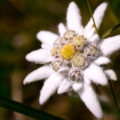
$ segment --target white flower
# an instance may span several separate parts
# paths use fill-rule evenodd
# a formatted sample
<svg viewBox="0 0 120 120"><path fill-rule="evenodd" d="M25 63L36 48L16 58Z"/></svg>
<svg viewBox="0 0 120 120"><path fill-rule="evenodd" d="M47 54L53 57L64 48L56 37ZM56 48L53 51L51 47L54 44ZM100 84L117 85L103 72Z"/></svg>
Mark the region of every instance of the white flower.
<svg viewBox="0 0 120 120"><path fill-rule="evenodd" d="M101 65L110 63L110 59L107 57L120 48L120 35L103 39L101 43L98 33L97 35L92 19L92 17L89 21L87 25L83 28L80 12L77 6L74 2L71 2L68 7L66 20L67 22L66 26L61 22L58 26L59 36L53 33L48 31L41 31L37 34L37 38L42 42L41 49L33 51L26 56L26 59L31 62L34 62L40 64L44 64L44 66L39 68L27 75L24 81L24 84L30 83L35 81L40 80L46 79L43 86L41 91L39 100L40 104L44 104L50 97L52 95L57 91L58 95L73 90L78 93L81 99L89 110L98 118L102 118L103 116L102 111L95 92L91 86L91 82L102 85L107 85L108 79L117 80L116 75L114 71L110 69L106 70L101 67ZM107 3L102 3L95 11L93 15L94 17L97 28L99 28L107 6Z"/></svg>

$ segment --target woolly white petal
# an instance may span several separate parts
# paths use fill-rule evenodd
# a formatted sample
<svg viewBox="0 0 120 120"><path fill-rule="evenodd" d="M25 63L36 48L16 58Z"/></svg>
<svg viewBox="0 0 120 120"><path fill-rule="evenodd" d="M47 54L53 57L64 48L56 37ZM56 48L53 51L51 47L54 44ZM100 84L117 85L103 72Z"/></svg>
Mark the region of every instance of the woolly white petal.
<svg viewBox="0 0 120 120"><path fill-rule="evenodd" d="M109 79L116 81L117 79L116 73L112 70L110 69L106 70L105 71L105 72Z"/></svg>
<svg viewBox="0 0 120 120"><path fill-rule="evenodd" d="M105 11L107 7L107 3L103 2L105 3L103 3L97 7L93 15L95 22L97 28L99 28L100 25L102 21ZM94 35L95 31L95 29L94 24L92 18L91 18L85 28L85 29L84 33L85 37L89 39L89 41L91 41L91 37Z"/></svg>
<svg viewBox="0 0 120 120"><path fill-rule="evenodd" d="M110 59L106 57L103 56L99 57L93 62L98 65L102 65L110 63Z"/></svg>
<svg viewBox="0 0 120 120"><path fill-rule="evenodd" d="M84 76L85 76L92 81L97 84L106 85L107 83L107 79L106 75L105 75L103 70L101 70L103 69L94 64L91 64L89 68L87 68L84 72Z"/></svg>
<svg viewBox="0 0 120 120"><path fill-rule="evenodd" d="M51 32L47 31L41 31L37 33L37 36L38 40L39 40L43 43L45 43L52 46L56 39L57 39L58 35L55 34Z"/></svg>
<svg viewBox="0 0 120 120"><path fill-rule="evenodd" d="M92 42L92 39L90 38L94 38L93 37L96 33L95 34L95 29L91 27L92 28L86 29L84 31L84 35L87 39L88 41Z"/></svg>
<svg viewBox="0 0 120 120"><path fill-rule="evenodd" d="M26 60L31 61L29 62L42 63L47 63L52 61L53 57L52 58L51 54L49 50L41 49L37 49L39 50L35 50L31 52L26 55Z"/></svg>
<svg viewBox="0 0 120 120"><path fill-rule="evenodd" d="M105 13L105 11L107 7L107 3L103 2L105 3L103 3L97 7L93 15L97 28L99 28L100 25L102 21L103 17ZM88 29L90 30L92 27L93 29L93 22L92 17L86 26L85 29L85 30L89 30Z"/></svg>
<svg viewBox="0 0 120 120"><path fill-rule="evenodd" d="M63 36L66 31L66 28L63 23L61 23L58 25L58 29L60 36Z"/></svg>
<svg viewBox="0 0 120 120"><path fill-rule="evenodd" d="M93 87L88 86L90 85L85 85L82 91L77 93L79 94L79 95L82 100L86 106L92 113L93 115L100 119L104 117L103 116L102 112L101 107L97 98L96 94L92 88Z"/></svg>
<svg viewBox="0 0 120 120"><path fill-rule="evenodd" d="M42 93L40 95L39 102L40 104L44 104L49 98L52 94L53 95L59 86L63 78L63 76L57 73L53 73L44 83L44 84L40 93Z"/></svg>
<svg viewBox="0 0 120 120"><path fill-rule="evenodd" d="M64 79L60 85L57 92L58 94L62 94L68 91L69 90L72 83L72 82L67 79Z"/></svg>
<svg viewBox="0 0 120 120"><path fill-rule="evenodd" d="M91 81L88 77L87 79L87 75L86 77L84 73L84 78L85 84L90 84L91 82Z"/></svg>
<svg viewBox="0 0 120 120"><path fill-rule="evenodd" d="M41 48L45 49L50 51L52 48L53 47L46 44L42 43L44 44L41 44Z"/></svg>
<svg viewBox="0 0 120 120"><path fill-rule="evenodd" d="M69 71L69 67L65 66L63 66L57 71L61 74L65 74Z"/></svg>
<svg viewBox="0 0 120 120"><path fill-rule="evenodd" d="M76 92L81 90L83 86L83 84L81 83L73 83L72 86L73 90L76 91Z"/></svg>
<svg viewBox="0 0 120 120"><path fill-rule="evenodd" d="M100 40L100 38L98 34L94 33L94 34L90 40L91 42L95 42L99 40Z"/></svg>
<svg viewBox="0 0 120 120"><path fill-rule="evenodd" d="M53 72L52 68L48 66L44 66L42 67L41 67L33 71L26 76L23 82L23 84L26 84L36 81L43 79L48 78Z"/></svg>
<svg viewBox="0 0 120 120"><path fill-rule="evenodd" d="M77 32L81 33L83 29L81 21L81 17L79 9L75 3L76 2L71 2L68 7L66 21L67 19L67 25L68 29L73 30Z"/></svg>
<svg viewBox="0 0 120 120"><path fill-rule="evenodd" d="M111 54L119 49L120 49L120 35L116 35L118 36L111 37L104 39L100 46L100 48L103 54L106 55L106 56Z"/></svg>

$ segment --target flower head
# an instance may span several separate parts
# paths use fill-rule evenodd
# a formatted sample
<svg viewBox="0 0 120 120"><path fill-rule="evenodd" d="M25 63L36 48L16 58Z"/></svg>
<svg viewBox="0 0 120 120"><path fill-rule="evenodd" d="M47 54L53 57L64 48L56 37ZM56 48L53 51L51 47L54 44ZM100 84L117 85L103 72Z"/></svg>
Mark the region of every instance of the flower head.
<svg viewBox="0 0 120 120"><path fill-rule="evenodd" d="M111 62L108 56L120 48L120 35L108 38L101 40L98 34L97 34L91 17L87 25L83 28L80 12L77 6L74 2L71 2L68 7L67 12L66 22L66 26L61 22L58 26L59 35L57 35L48 31L41 31L37 34L37 38L42 42L41 49L33 51L26 56L26 59L31 62L40 63L45 65L41 67L27 75L24 81L24 84L39 80L46 79L40 93L40 97L39 100L40 104L44 104L50 97L52 95L57 91L58 95L73 90L78 93L79 96L86 106L98 119L103 117L101 108L97 98L96 94L91 85L91 82L102 85L106 85L108 80L109 79L116 80L116 75L113 70L109 69L105 70L99 65L107 64ZM95 11L93 15L96 23L96 27L99 28L107 6L107 3L102 3Z"/></svg>

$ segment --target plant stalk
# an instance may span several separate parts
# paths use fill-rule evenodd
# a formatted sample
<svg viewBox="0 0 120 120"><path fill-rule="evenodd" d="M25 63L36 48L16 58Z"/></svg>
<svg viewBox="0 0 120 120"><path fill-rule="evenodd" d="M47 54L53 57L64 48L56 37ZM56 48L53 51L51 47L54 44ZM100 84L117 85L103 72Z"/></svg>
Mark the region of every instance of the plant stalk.
<svg viewBox="0 0 120 120"><path fill-rule="evenodd" d="M0 107L3 107L19 113L32 117L40 120L62 120L62 119L55 116L51 115L47 113L36 109L31 107L15 101L9 99L4 97L0 96Z"/></svg>

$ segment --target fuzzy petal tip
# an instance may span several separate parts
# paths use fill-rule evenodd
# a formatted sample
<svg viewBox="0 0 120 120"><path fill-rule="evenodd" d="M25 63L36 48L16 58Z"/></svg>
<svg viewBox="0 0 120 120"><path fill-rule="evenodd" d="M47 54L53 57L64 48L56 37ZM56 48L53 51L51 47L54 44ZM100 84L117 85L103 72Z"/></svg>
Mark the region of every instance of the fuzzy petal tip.
<svg viewBox="0 0 120 120"><path fill-rule="evenodd" d="M63 76L61 76L61 75L57 73L54 73L45 81L40 93L39 102L40 104L44 104L51 96L52 95L55 93L59 86L59 85L61 82L63 78Z"/></svg>
<svg viewBox="0 0 120 120"><path fill-rule="evenodd" d="M80 32L81 33L83 29L82 22L81 23L82 17L81 19L80 11L78 7L75 2L71 2L68 7L66 19L67 21L67 25L68 29L73 30L77 32Z"/></svg>
<svg viewBox="0 0 120 120"><path fill-rule="evenodd" d="M80 96L82 100L86 106L91 112L93 115L100 119L104 118L103 117L103 115L101 107L96 95L96 94L92 88L91 86L87 85L85 85L83 91L78 93Z"/></svg>

